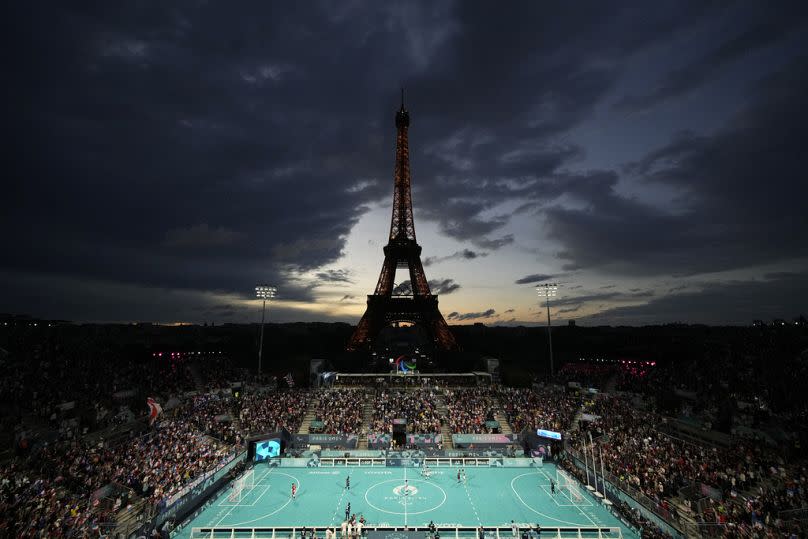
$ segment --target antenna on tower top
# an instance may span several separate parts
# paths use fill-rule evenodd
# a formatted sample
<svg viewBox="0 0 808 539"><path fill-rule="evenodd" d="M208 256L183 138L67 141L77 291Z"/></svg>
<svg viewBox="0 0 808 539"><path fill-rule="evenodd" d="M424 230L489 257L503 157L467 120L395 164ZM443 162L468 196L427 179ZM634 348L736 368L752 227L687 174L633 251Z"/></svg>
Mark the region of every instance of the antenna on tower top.
<svg viewBox="0 0 808 539"><path fill-rule="evenodd" d="M402 110L404 107L404 89L405 88L401 87L401 104Z"/></svg>

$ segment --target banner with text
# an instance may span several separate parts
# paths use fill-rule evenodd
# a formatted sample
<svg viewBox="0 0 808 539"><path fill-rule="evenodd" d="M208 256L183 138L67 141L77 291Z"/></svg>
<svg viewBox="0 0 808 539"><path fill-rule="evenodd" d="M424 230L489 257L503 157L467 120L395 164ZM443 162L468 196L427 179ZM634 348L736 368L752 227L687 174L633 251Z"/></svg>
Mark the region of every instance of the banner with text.
<svg viewBox="0 0 808 539"><path fill-rule="evenodd" d="M513 444L517 442L517 434L453 434L452 437L454 448L469 447L492 447Z"/></svg>
<svg viewBox="0 0 808 539"><path fill-rule="evenodd" d="M392 437L390 434L376 433L369 433L368 436L368 447L376 449L384 449L389 448L391 443Z"/></svg>
<svg viewBox="0 0 808 539"><path fill-rule="evenodd" d="M423 434L408 434L406 438L408 445L421 447L428 446L437 446L442 440L442 435L439 433L427 433Z"/></svg>
<svg viewBox="0 0 808 539"><path fill-rule="evenodd" d="M357 434L345 435L319 434L297 434L293 436L295 446L310 445L318 445L322 447L327 447L331 448L338 447L349 449L355 449L358 444L358 438Z"/></svg>

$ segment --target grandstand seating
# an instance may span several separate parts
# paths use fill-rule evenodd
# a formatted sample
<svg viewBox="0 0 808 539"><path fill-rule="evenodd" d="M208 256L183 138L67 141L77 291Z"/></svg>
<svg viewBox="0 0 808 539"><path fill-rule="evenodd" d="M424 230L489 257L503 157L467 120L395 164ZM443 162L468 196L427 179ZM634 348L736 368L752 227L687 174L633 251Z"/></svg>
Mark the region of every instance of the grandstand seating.
<svg viewBox="0 0 808 539"><path fill-rule="evenodd" d="M617 362L604 366L583 363L561 369L555 385L515 388L496 385L467 387L446 383L367 383L353 387L278 390L231 366L227 357L153 356L142 362L126 361L122 354L80 342L62 348L51 343L25 342L4 362L5 375L0 382L0 402L7 411L0 426L12 435L16 455L0 463L0 532L20 537L96 535L127 507L142 507L145 514L159 510L161 503L244 448L245 439L254 433L284 430L299 433L310 403L327 434L391 433L393 419L404 417L411 433L489 433L487 421L498 420L517 433L539 428L563 433L572 457L596 449L610 483L648 501L649 509L696 534L729 537L782 537L801 527L808 508L808 476L805 458L786 441L767 445L762 438L749 439L748 432L762 429L773 413L794 427L804 424L807 409L792 389L778 396L756 389L754 375L767 376L747 357L758 351L753 345L727 357L743 356L743 372L737 374L729 360L707 352L715 361L707 365L688 361L689 369L638 367ZM655 397L664 389L694 396L686 409L702 426L717 421L723 398L750 403L734 413L734 429L723 446L706 437L678 435L674 429L660 427L669 421ZM661 529L634 509L620 506L621 513L649 537L663 537ZM163 415L149 427L143 397L154 396L164 405ZM593 394L567 391L568 381L623 390ZM578 460L566 458L566 468L586 481ZM230 392L230 383L246 382L244 394L237 398ZM805 360L788 360L795 373L805 374ZM121 429L126 422L139 424L141 432ZM723 384L721 372L731 373Z"/></svg>

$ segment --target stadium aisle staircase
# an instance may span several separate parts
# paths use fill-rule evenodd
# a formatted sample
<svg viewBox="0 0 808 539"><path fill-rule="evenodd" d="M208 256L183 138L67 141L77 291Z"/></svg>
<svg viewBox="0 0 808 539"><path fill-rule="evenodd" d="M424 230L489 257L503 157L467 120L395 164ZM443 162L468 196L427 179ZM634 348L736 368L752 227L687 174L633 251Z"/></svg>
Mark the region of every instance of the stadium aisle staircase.
<svg viewBox="0 0 808 539"><path fill-rule="evenodd" d="M619 376L619 373L614 373L607 381L602 389L603 393L613 393L617 388Z"/></svg>
<svg viewBox="0 0 808 539"><path fill-rule="evenodd" d="M570 425L568 430L571 432L578 430L578 426L582 415L585 411L583 404L578 410L575 415Z"/></svg>
<svg viewBox="0 0 808 539"><path fill-rule="evenodd" d="M199 366L197 362L192 361L187 364L187 369L194 383L195 388L200 391L202 391L206 388L202 377L199 370Z"/></svg>
<svg viewBox="0 0 808 539"><path fill-rule="evenodd" d="M500 430L502 434L512 434L513 432L512 428L507 420L501 402L497 399L493 399L494 409L494 419L499 422L500 426Z"/></svg>
<svg viewBox="0 0 808 539"><path fill-rule="evenodd" d="M368 432L372 425L373 402L369 397L364 403L363 407L362 422L362 428L358 443L358 449L368 449Z"/></svg>
<svg viewBox="0 0 808 539"><path fill-rule="evenodd" d="M687 537L701 537L699 530L698 523L691 515L690 511L685 507L682 499L678 497L673 498L669 498L669 502L676 511L678 515L678 521Z"/></svg>
<svg viewBox="0 0 808 539"><path fill-rule="evenodd" d="M113 536L127 537L136 529L141 525L144 513L147 508L147 502L132 492L128 505L119 510L115 517L115 531Z"/></svg>
<svg viewBox="0 0 808 539"><path fill-rule="evenodd" d="M512 434L513 432L512 428L506 419L506 416L500 411L496 411L494 417L498 421L500 425L500 429L502 434Z"/></svg>
<svg viewBox="0 0 808 539"><path fill-rule="evenodd" d="M299 434L309 434L310 430L311 423L314 419L319 405L319 400L317 396L313 396L311 400L309 401L306 413L301 423L300 427L298 431Z"/></svg>
<svg viewBox="0 0 808 539"><path fill-rule="evenodd" d="M446 449L454 448L451 434L452 434L448 424L448 409L442 396L438 393L436 396L436 407L441 418L442 418L441 431L443 442L443 448Z"/></svg>

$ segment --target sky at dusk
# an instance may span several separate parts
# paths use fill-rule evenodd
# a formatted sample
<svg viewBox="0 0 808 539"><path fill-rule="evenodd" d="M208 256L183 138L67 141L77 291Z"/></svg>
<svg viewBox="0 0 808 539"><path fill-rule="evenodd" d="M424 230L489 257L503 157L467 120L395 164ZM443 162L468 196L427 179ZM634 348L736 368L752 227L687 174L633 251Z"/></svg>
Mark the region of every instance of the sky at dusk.
<svg viewBox="0 0 808 539"><path fill-rule="evenodd" d="M378 279L390 225L399 87L406 87L415 228L427 276L448 324L531 325L547 321L533 287L542 282L559 282L558 298L551 305L555 323L638 325L669 322L749 324L752 320L808 314L808 121L808 10L804 2L223 2L18 2L9 7L8 154L0 216L4 239L0 257L0 312L79 321L250 322L260 319L260 303L253 298L256 283L276 284L280 292L270 308L269 321L358 321Z"/></svg>

